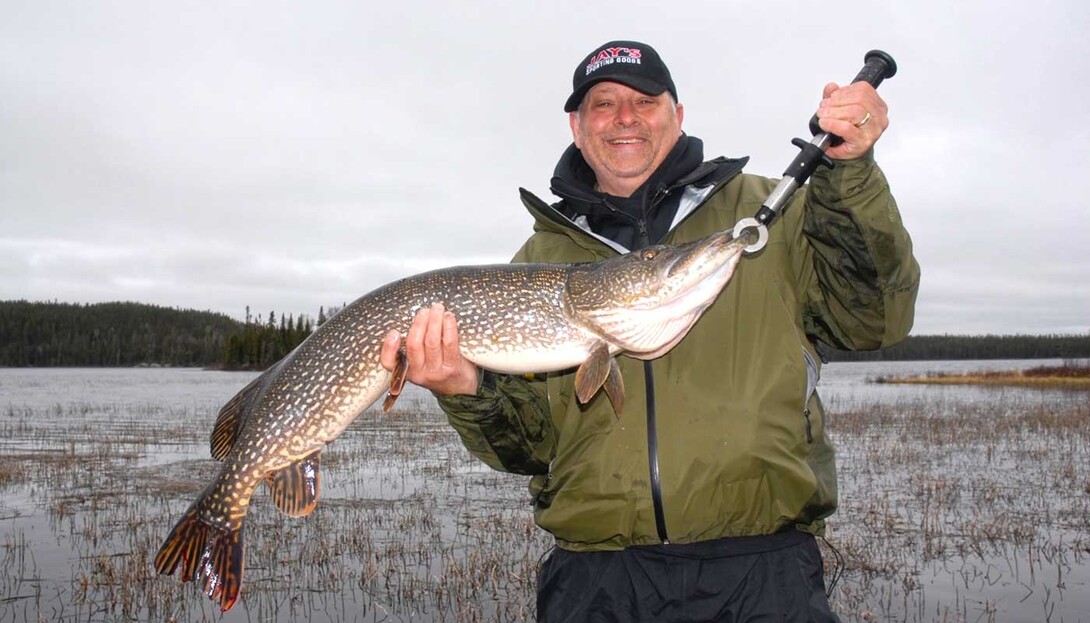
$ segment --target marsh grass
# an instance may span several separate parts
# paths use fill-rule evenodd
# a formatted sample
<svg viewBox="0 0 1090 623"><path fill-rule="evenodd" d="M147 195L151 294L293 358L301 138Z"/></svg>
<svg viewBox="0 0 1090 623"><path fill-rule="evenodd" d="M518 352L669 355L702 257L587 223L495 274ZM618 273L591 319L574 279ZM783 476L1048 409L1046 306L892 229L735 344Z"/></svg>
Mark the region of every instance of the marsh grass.
<svg viewBox="0 0 1090 623"><path fill-rule="evenodd" d="M551 541L533 523L525 480L491 471L469 456L428 397L404 396L393 414L366 413L322 454L322 496L316 512L304 519L283 518L260 490L246 523L246 573L240 603L223 617L195 586L155 575L150 561L179 515L218 470L206 447L213 416L209 409L152 403L124 406L88 403L8 409L0 414L0 431L9 433L0 448L0 621L532 621L536 570ZM1086 617L1090 607L1090 407L1076 401L1042 402L1028 406L997 403L959 405L919 400L831 410L827 427L839 448L841 510L830 520L827 538L844 562L827 548L828 581L840 574L831 598L845 621L1068 621Z"/></svg>
<svg viewBox="0 0 1090 623"><path fill-rule="evenodd" d="M1045 621L1076 620L1090 616L1090 496L1085 485L1090 473L1090 404L1071 400L1061 405L1009 408L996 404L963 404L952 409L938 404L907 404L895 409L862 409L833 413L828 426L840 448L841 508L830 524L829 540L840 549L846 561L844 577L834 596L837 607L848 620L951 621Z"/></svg>
<svg viewBox="0 0 1090 623"><path fill-rule="evenodd" d="M279 516L260 490L245 527L247 569L241 603L223 617L193 585L155 575L151 560L173 523L216 472L219 465L207 457L208 414L182 413L153 406L126 411L82 405L34 410L9 409L2 427L21 434L7 441L0 462L0 491L7 501L0 505L0 596L0 621L70 620L75 621L150 620L177 621L229 620L494 621L532 620L532 594L538 560L550 543L532 523L522 480L489 471L466 454L439 413L408 401L392 414L366 414L323 453L323 492L318 509L303 521Z"/></svg>

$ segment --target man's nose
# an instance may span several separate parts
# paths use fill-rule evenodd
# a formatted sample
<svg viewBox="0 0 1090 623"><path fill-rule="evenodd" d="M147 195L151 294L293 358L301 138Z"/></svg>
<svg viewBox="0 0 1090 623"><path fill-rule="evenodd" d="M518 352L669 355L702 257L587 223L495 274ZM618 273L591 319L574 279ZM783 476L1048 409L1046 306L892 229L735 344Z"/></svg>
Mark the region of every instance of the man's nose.
<svg viewBox="0 0 1090 623"><path fill-rule="evenodd" d="M616 124L624 126L629 126L639 121L634 104L623 102L618 105L614 121Z"/></svg>

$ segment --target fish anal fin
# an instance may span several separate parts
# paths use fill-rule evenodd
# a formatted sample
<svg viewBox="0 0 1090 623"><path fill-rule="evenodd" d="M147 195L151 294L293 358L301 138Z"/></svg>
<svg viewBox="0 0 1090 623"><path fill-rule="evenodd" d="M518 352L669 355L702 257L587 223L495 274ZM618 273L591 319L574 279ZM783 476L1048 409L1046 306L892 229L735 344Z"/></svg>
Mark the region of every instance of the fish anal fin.
<svg viewBox="0 0 1090 623"><path fill-rule="evenodd" d="M244 563L244 550L241 527L234 529L213 526L200 519L198 507L194 505L183 516L175 526L156 555L154 562L157 573L171 575L181 566L183 583L195 579L201 582L204 592L213 600L218 600L221 611L228 611L238 599L242 580Z"/></svg>
<svg viewBox="0 0 1090 623"><path fill-rule="evenodd" d="M402 392L408 371L408 359L403 337L402 337L402 343L397 354L397 362L391 376L389 389L382 406L383 413L389 412Z"/></svg>
<svg viewBox="0 0 1090 623"><path fill-rule="evenodd" d="M247 415L260 394L266 381L274 367L260 375L232 397L220 410L210 438L210 444L211 454L214 459L222 461L227 457L237 438Z"/></svg>
<svg viewBox="0 0 1090 623"><path fill-rule="evenodd" d="M581 404L586 404L592 399L599 389L605 387L607 395L619 416L623 404L624 391L620 373L616 360L610 355L607 343L599 340L591 349L586 360L578 368L575 375L575 384L576 396Z"/></svg>
<svg viewBox="0 0 1090 623"><path fill-rule="evenodd" d="M267 476L266 480L273 503L281 512L289 516L298 517L309 515L316 508L320 487L319 450L288 466Z"/></svg>

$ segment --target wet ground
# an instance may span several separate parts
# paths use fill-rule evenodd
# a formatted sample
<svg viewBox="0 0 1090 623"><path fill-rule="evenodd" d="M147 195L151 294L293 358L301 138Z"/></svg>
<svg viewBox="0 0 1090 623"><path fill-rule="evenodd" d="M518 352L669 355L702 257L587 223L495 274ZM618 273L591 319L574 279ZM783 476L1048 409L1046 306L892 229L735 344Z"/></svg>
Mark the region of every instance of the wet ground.
<svg viewBox="0 0 1090 623"><path fill-rule="evenodd" d="M208 457L207 438L219 406L254 375L183 370L0 370L0 621L298 621L532 621L536 566L551 540L533 525L524 478L495 473L469 456L428 396L414 392L402 397L392 415L365 414L322 454L323 488L318 509L304 520L282 517L259 491L246 525L246 572L241 601L224 616L191 584L155 575L150 561L176 519L214 473L217 464ZM845 621L1090 621L1090 400L1062 392L959 392L864 388L865 364L837 364L826 368L828 426L840 454L841 510L830 522L826 553L833 603Z"/></svg>

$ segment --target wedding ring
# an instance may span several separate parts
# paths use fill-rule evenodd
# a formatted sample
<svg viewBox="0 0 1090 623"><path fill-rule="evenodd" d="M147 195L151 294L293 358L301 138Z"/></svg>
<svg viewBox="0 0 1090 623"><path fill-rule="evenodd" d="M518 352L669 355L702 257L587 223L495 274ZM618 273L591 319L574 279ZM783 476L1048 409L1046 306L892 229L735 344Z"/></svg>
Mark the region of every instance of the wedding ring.
<svg viewBox="0 0 1090 623"><path fill-rule="evenodd" d="M871 115L868 111L863 118L859 122L855 124L854 123L855 127L860 128L867 124L871 118Z"/></svg>

